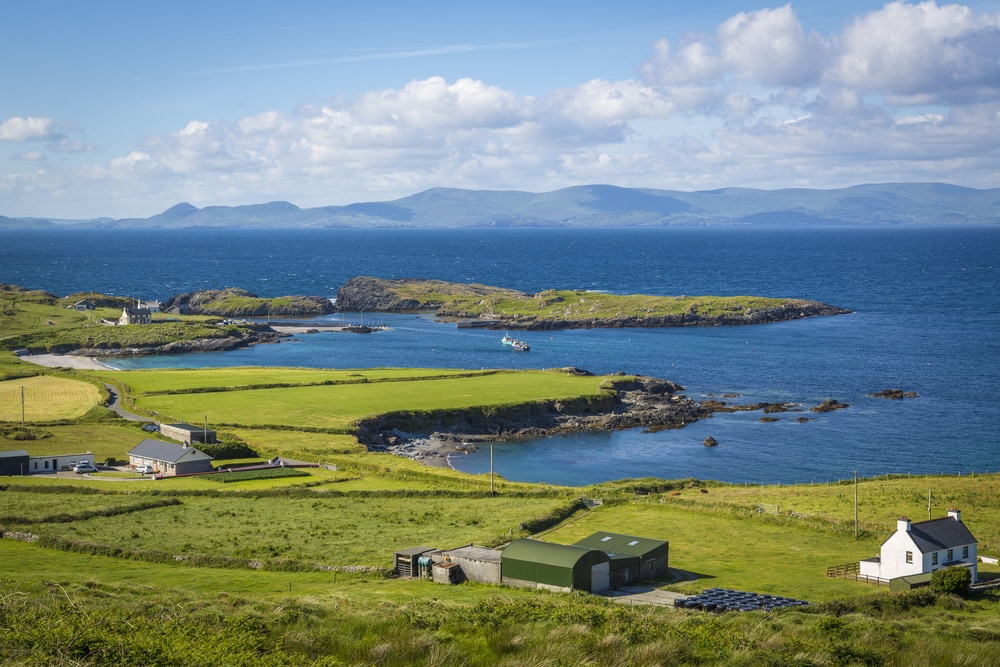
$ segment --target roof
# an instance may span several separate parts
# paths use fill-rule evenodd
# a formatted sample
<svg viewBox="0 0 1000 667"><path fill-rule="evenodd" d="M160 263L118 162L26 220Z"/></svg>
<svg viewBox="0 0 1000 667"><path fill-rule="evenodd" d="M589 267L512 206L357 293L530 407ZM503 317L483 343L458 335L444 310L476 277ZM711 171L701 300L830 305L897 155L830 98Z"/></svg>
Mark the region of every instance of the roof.
<svg viewBox="0 0 1000 667"><path fill-rule="evenodd" d="M591 559L597 562L609 562L608 556L599 550L573 545L563 545L525 538L513 541L503 550L501 555L502 561L509 560L516 560L546 563L561 567L572 568L580 561L585 558Z"/></svg>
<svg viewBox="0 0 1000 667"><path fill-rule="evenodd" d="M408 556L415 556L423 554L428 552L435 551L435 548L431 547L423 546L418 546L416 547L412 547L400 550L396 552L397 555Z"/></svg>
<svg viewBox="0 0 1000 667"><path fill-rule="evenodd" d="M152 439L145 439L129 451L129 456L138 456L165 462L176 463L182 460L210 459L214 458L193 447L184 446Z"/></svg>
<svg viewBox="0 0 1000 667"><path fill-rule="evenodd" d="M604 551L610 555L626 555L644 557L655 557L667 554L669 545L667 541L601 531L576 542L575 545Z"/></svg>
<svg viewBox="0 0 1000 667"><path fill-rule="evenodd" d="M0 451L0 458L15 458L28 457L29 455L26 450L10 450L8 451Z"/></svg>
<svg viewBox="0 0 1000 667"><path fill-rule="evenodd" d="M444 554L455 558L459 558L489 562L500 562L501 558L501 550L470 545L445 551Z"/></svg>
<svg viewBox="0 0 1000 667"><path fill-rule="evenodd" d="M198 426L185 423L172 423L168 424L161 424L161 428L164 426L171 427L180 430L184 430L190 432L197 432L199 433L212 430L202 426Z"/></svg>
<svg viewBox="0 0 1000 667"><path fill-rule="evenodd" d="M921 553L925 553L969 545L976 544L977 540L962 522L949 516L942 518L912 523L909 533L912 540Z"/></svg>

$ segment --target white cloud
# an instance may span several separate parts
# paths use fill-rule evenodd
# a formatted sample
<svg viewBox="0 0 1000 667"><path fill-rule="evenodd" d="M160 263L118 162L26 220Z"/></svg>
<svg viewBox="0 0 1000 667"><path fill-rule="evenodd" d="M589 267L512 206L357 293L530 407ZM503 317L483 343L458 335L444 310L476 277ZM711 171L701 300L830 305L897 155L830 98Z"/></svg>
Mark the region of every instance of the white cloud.
<svg viewBox="0 0 1000 667"><path fill-rule="evenodd" d="M57 122L50 118L26 117L12 117L0 122L0 141L24 142L37 141L55 141L61 139L63 135L56 131Z"/></svg>
<svg viewBox="0 0 1000 667"><path fill-rule="evenodd" d="M1000 13L978 14L962 5L937 6L933 1L915 5L893 2L882 9L857 19L844 31L839 55L830 66L827 78L854 89L881 93L892 104L924 104L1000 98Z"/></svg>
<svg viewBox="0 0 1000 667"><path fill-rule="evenodd" d="M542 190L595 181L630 186L694 189L739 185L751 187L833 187L874 180L947 180L973 186L995 186L1000 167L1000 14L977 14L962 6L893 2L848 24L841 34L821 36L804 28L790 6L740 13L721 23L713 33L656 42L634 78L619 80L595 78L533 98L477 79L432 76L346 98L216 122L187 118L174 131L149 136L129 154L98 164L79 165L68 157L55 168L16 181L26 192L68 189L77 178L94 192L94 207L113 200L146 207L146 215L185 199L199 205L286 199L304 206L393 198L434 186ZM62 137L53 119L17 117L0 122L0 140L49 142L51 152L90 153L94 148ZM12 158L26 162L45 157L35 150Z"/></svg>

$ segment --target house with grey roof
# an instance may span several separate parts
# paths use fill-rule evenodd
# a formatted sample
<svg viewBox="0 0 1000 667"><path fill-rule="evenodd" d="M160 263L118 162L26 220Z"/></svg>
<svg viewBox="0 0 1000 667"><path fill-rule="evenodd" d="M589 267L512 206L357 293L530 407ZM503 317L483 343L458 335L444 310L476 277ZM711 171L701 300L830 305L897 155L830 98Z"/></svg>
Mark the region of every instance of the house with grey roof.
<svg viewBox="0 0 1000 667"><path fill-rule="evenodd" d="M912 522L906 518L898 519L896 532L881 545L879 556L861 561L859 571L861 575L882 580L890 580L927 574L944 567L962 566L970 569L973 583L978 581L977 554L978 541L961 520L961 512L956 509L949 509L946 517L920 522Z"/></svg>
<svg viewBox="0 0 1000 667"><path fill-rule="evenodd" d="M211 462L214 458L191 446L174 444L152 439L145 439L128 452L130 466L148 465L152 467L154 471L165 476L169 476L208 472L213 470Z"/></svg>
<svg viewBox="0 0 1000 667"><path fill-rule="evenodd" d="M122 314L119 318L118 325L150 324L152 320L149 308L142 308L125 306L123 310Z"/></svg>

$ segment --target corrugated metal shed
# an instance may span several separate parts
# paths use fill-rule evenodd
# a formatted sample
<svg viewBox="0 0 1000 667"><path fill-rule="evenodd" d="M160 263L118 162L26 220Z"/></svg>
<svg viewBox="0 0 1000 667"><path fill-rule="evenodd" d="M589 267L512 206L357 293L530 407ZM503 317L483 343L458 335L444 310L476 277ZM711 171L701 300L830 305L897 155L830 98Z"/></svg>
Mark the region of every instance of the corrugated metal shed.
<svg viewBox="0 0 1000 667"><path fill-rule="evenodd" d="M29 462L30 458L27 450L11 450L0 452L0 475L7 476L17 476L29 474Z"/></svg>
<svg viewBox="0 0 1000 667"><path fill-rule="evenodd" d="M669 541L601 531L575 542L576 546L602 550L612 556L635 556L639 558L641 563L640 578L654 578L666 576L668 572Z"/></svg>
<svg viewBox="0 0 1000 667"><path fill-rule="evenodd" d="M607 554L602 551L571 545L563 545L528 539L520 539L512 542L502 551L501 560L503 580L534 583L552 587L588 591L604 590L608 587L607 574L610 560ZM598 575L594 577L595 567Z"/></svg>

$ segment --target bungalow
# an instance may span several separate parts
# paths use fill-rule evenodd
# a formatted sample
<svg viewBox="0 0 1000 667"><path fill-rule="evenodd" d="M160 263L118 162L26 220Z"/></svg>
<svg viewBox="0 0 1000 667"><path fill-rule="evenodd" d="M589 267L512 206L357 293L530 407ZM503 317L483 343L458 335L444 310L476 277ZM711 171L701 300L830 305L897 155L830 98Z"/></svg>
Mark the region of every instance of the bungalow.
<svg viewBox="0 0 1000 667"><path fill-rule="evenodd" d="M927 574L944 567L961 566L970 568L972 581L978 581L977 556L977 541L961 520L960 510L949 509L946 517L920 522L912 522L906 518L898 519L896 532L881 545L880 555L860 562L859 574L878 579L890 580L917 575Z"/></svg>
<svg viewBox="0 0 1000 667"><path fill-rule="evenodd" d="M196 473L209 472L213 470L211 462L214 458L197 449L186 445L179 445L152 439L145 439L128 452L130 466L148 465L161 474L169 476Z"/></svg>
<svg viewBox="0 0 1000 667"><path fill-rule="evenodd" d="M72 305L72 309L80 312L94 310L95 306L94 302L88 299L84 299L79 301L78 301Z"/></svg>
<svg viewBox="0 0 1000 667"><path fill-rule="evenodd" d="M129 307L127 306L123 308L123 312L118 321L118 325L147 324L151 324L151 313L149 308L145 308Z"/></svg>
<svg viewBox="0 0 1000 667"><path fill-rule="evenodd" d="M146 308L152 313L156 313L160 312L161 308L161 304L158 300L154 300L150 301L141 300L137 302L139 308Z"/></svg>

